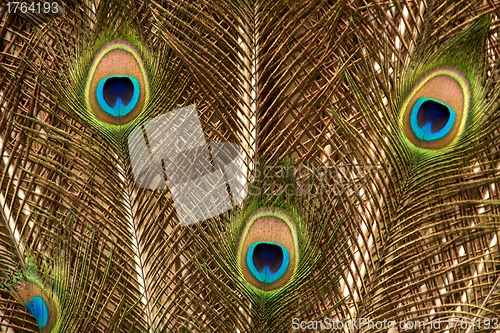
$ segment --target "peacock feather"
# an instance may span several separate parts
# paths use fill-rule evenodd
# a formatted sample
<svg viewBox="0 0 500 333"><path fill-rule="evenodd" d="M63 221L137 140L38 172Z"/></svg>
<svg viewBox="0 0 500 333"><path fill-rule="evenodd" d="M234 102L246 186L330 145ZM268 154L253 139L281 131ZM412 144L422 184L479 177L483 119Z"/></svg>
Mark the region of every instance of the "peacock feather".
<svg viewBox="0 0 500 333"><path fill-rule="evenodd" d="M404 90L400 95L407 96L401 107L400 124L405 136L418 151L428 150L438 152L457 143L470 132L474 133L478 131L468 129L484 115L484 97L481 90L481 78L479 74L483 72L481 67L485 60L482 52L477 51L484 49L486 34L489 24L489 17L479 21L460 33L453 39L442 45L440 49L424 55L413 67L404 73L408 80L407 86L414 86L408 94ZM414 81L414 76L422 76L418 83L410 82L411 77Z"/></svg>
<svg viewBox="0 0 500 333"><path fill-rule="evenodd" d="M205 1L86 0L18 3L0 2L0 332L263 332L324 331L371 332L489 332L500 329L499 264L500 71L499 6L495 1L327 1L227 0Z"/></svg>
<svg viewBox="0 0 500 333"><path fill-rule="evenodd" d="M203 226L190 247L189 256L193 261L196 280L205 282L186 291L186 297L192 298L194 304L207 314L202 316L182 315L187 318L180 322L190 330L206 330L210 326L224 332L234 331L235 327L243 331L255 331L278 330L291 325L292 320L304 313L324 313L329 307L322 306L323 297L339 280L342 264L339 259L346 246L345 241L336 239L340 223L331 228L327 221L331 220L332 212L329 208L337 198L324 192L309 193L299 187L313 182L324 183L319 177L312 175L297 183L294 176L296 171L292 158L287 158L279 166L282 172L278 175L260 168L244 203L222 217L222 221L213 220ZM232 323L226 326L220 323L220 318L216 313L224 313ZM213 256L214 262L207 262L206 256ZM332 248L323 252L322 247ZM198 293L205 297L196 297Z"/></svg>
<svg viewBox="0 0 500 333"><path fill-rule="evenodd" d="M44 287L39 278L28 273L26 273L19 277L19 281L16 286L11 286L14 295L20 303L25 305L26 310L34 317L37 325L41 332L49 332L55 328L60 312L57 300Z"/></svg>
<svg viewBox="0 0 500 333"><path fill-rule="evenodd" d="M135 48L127 42L120 40L113 40L104 45L95 56L94 60L88 71L88 77L84 92L87 103L87 113L104 123L115 125L123 125L137 119L147 102L149 93L149 84L142 60L143 58Z"/></svg>

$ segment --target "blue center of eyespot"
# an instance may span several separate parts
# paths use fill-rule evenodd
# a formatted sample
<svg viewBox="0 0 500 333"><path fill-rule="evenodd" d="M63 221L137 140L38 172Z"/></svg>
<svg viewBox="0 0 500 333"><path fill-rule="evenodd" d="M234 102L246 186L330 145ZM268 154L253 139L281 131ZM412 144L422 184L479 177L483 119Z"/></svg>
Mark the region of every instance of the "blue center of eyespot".
<svg viewBox="0 0 500 333"><path fill-rule="evenodd" d="M434 99L422 97L418 99L411 110L410 123L412 130L417 138L423 141L433 141L441 139L447 135L451 131L456 119L456 112L446 104Z"/></svg>
<svg viewBox="0 0 500 333"><path fill-rule="evenodd" d="M47 324L48 322L48 309L46 304L42 297L38 296L34 296L32 300L33 301L27 301L25 305L29 313L35 317L36 321L37 324L40 329L44 328Z"/></svg>
<svg viewBox="0 0 500 333"><path fill-rule="evenodd" d="M246 259L247 265L251 273L260 282L269 284L278 281L286 272L290 262L290 258L288 250L279 244L270 242L256 242L251 244L247 252Z"/></svg>
<svg viewBox="0 0 500 333"><path fill-rule="evenodd" d="M138 102L140 93L140 86L138 81L135 77L129 76L109 76L100 80L97 85L96 94L97 101L100 107L107 113L115 117L121 117L125 116L132 111Z"/></svg>

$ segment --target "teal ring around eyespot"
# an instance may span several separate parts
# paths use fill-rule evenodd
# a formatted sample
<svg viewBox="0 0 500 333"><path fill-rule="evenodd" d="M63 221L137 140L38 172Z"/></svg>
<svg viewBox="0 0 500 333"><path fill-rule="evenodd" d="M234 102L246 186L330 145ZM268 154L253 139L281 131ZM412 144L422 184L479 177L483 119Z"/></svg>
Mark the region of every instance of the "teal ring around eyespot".
<svg viewBox="0 0 500 333"><path fill-rule="evenodd" d="M252 274L259 282L271 284L279 280L285 273L289 265L290 261L290 257L289 253L287 249L281 245L273 242L257 242L252 244L251 244L247 252L246 259L248 268ZM256 268L253 261L253 256L255 247L260 244L270 244L275 245L280 247L283 252L283 260L279 268L275 273L271 273L267 265L261 272Z"/></svg>
<svg viewBox="0 0 500 333"><path fill-rule="evenodd" d="M451 130L455 122L456 118L456 112L446 104L434 99L430 98L423 97L419 98L412 108L410 118L410 125L415 136L419 139L425 141L435 141L441 139L447 135ZM445 106L450 112L450 116L447 122L444 127L435 133L431 133L431 127L429 123L425 124L423 127L419 127L417 118L419 110L422 104L427 101L432 101L441 105Z"/></svg>
<svg viewBox="0 0 500 333"><path fill-rule="evenodd" d="M139 99L140 92L140 88L139 81L135 77L129 76L109 76L100 80L97 85L96 91L96 95L97 101L99 105L104 111L112 116L117 117L121 117L125 116L131 112L137 104ZM125 107L123 104L117 102L114 107L109 106L104 97L103 90L104 92L104 85L109 78L126 78L130 79L133 85L133 94L131 99Z"/></svg>
<svg viewBox="0 0 500 333"><path fill-rule="evenodd" d="M31 301L26 302L25 306L29 313L33 315L34 316L36 321L39 328L42 329L47 325L48 321L48 309L46 304L42 297L38 296L34 296Z"/></svg>

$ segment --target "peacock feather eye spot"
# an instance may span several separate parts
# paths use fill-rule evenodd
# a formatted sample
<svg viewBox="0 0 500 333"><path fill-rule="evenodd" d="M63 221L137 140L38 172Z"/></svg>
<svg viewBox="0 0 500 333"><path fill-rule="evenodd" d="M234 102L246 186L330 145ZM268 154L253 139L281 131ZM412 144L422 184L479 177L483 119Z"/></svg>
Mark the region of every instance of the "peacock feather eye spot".
<svg viewBox="0 0 500 333"><path fill-rule="evenodd" d="M142 112L149 96L149 87L145 67L140 54L132 45L127 42L120 40L116 40L104 45L95 57L89 71L86 88L87 102L89 107L96 118L106 123L116 125L120 125L128 123L137 118Z"/></svg>
<svg viewBox="0 0 500 333"><path fill-rule="evenodd" d="M424 141L429 141L438 140L446 136L452 128L454 124L456 115L455 111L445 104L433 99L425 98L420 98L413 107L411 113L411 121L410 119L411 128L416 137Z"/></svg>
<svg viewBox="0 0 500 333"><path fill-rule="evenodd" d="M99 86L104 82L102 89L103 95L107 105L114 107L117 102L123 101L122 105L127 106L132 98L134 91L134 85L131 79L127 77L110 77L104 79L99 82Z"/></svg>
<svg viewBox="0 0 500 333"><path fill-rule="evenodd" d="M258 242L251 245L248 250L246 259L248 268L254 277L259 281L263 283L273 283L279 280L285 273L289 265L290 257L288 250L283 246L269 242Z"/></svg>
<svg viewBox="0 0 500 333"><path fill-rule="evenodd" d="M29 313L34 316L38 326L41 329L47 325L48 321L48 308L45 302L42 297L38 296L34 296L31 301L27 301L25 305L26 308Z"/></svg>
<svg viewBox="0 0 500 333"><path fill-rule="evenodd" d="M417 119L419 127L422 127L427 124L430 124L432 134L435 133L442 129L450 119L450 111L448 107L436 101L429 100L425 100L418 109Z"/></svg>
<svg viewBox="0 0 500 333"><path fill-rule="evenodd" d="M279 270L283 263L284 252L287 249L283 250L279 245L263 242L253 246L253 253L252 260L254 264L258 271L262 271L267 266L272 274Z"/></svg>
<svg viewBox="0 0 500 333"><path fill-rule="evenodd" d="M268 291L274 290L283 287L293 277L297 268L299 257L296 225L292 218L284 212L273 208L262 208L255 211L247 220L240 240L238 261L242 267L244 278L253 286L261 290Z"/></svg>
<svg viewBox="0 0 500 333"><path fill-rule="evenodd" d="M420 148L433 150L445 148L456 142L462 133L466 123L470 99L470 91L468 82L464 75L456 68L444 66L433 70L427 73L412 90L403 104L400 119L400 124L406 137L413 146Z"/></svg>
<svg viewBox="0 0 500 333"><path fill-rule="evenodd" d="M41 282L37 278L32 276L28 273L25 273L25 279L20 280L16 287L12 290L13 295L20 304L24 305L25 309L33 316L40 331L41 332L52 332L58 320L58 315L60 312L59 304L53 296L56 294L48 293Z"/></svg>
<svg viewBox="0 0 500 333"><path fill-rule="evenodd" d="M99 80L96 91L96 96L100 107L106 112L112 116L117 117L125 116L132 111L137 104L140 93L140 88L137 78L126 76L110 76Z"/></svg>

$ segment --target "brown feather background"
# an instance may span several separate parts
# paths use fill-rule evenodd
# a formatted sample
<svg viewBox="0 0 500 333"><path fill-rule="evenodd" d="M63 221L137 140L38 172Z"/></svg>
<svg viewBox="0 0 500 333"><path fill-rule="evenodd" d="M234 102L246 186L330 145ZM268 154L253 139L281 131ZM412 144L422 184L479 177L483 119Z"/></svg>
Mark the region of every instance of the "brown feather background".
<svg viewBox="0 0 500 333"><path fill-rule="evenodd" d="M342 321L347 332L500 332L500 197L500 117L498 101L500 96L500 3L493 1L267 1L255 0L195 1L88 0L58 2L58 13L12 12L12 2L0 1L0 332L39 332L39 326L16 292L20 282L32 275L55 299L58 307L56 332L292 332L294 322ZM237 267L235 233L249 201L209 220L188 226L180 226L170 189L143 189L135 183L126 139L132 128L190 103L196 105L207 142L233 142L243 150L241 171L255 191L248 197L264 205L276 205L275 198L301 216L300 267L285 291L270 295L257 292L245 284ZM465 131L453 149L426 154L407 145L398 126L401 105L424 69L447 57L464 58L474 100ZM89 121L84 100L86 76L94 56L106 40L132 39L140 48L150 81L150 99L134 125L112 130ZM301 195L282 198L276 193L290 184ZM394 328L372 326L369 322L395 322Z"/></svg>

